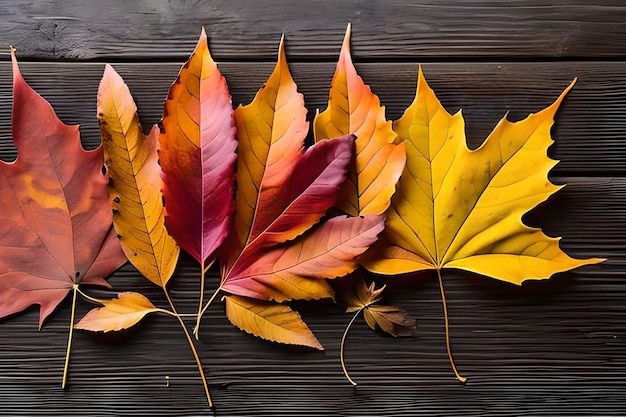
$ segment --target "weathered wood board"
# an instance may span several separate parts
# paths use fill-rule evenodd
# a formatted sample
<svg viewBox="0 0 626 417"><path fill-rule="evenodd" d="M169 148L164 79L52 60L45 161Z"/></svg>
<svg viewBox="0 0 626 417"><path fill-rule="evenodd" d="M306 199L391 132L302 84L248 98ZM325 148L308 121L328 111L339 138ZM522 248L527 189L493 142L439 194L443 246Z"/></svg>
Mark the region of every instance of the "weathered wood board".
<svg viewBox="0 0 626 417"><path fill-rule="evenodd" d="M346 23L353 22L353 51L358 71L386 106L388 118L397 119L413 99L418 65L422 64L429 82L450 112L463 108L470 145L476 148L505 112L515 121L550 104L575 76L579 80L557 114L551 156L561 161L552 174L554 182L570 184L526 217L553 236L563 236L562 247L574 257L606 257L608 262L561 274L549 281L516 287L481 277L451 271L445 273L453 349L459 370L470 379L464 387L455 380L446 355L441 302L435 277L429 273L388 279L388 302L406 308L418 321L419 337L396 339L372 332L359 321L347 339L347 365L360 386L354 390L343 377L338 357L341 334L350 317L333 304L301 303L296 305L326 348L325 353L276 345L239 332L226 320L221 302L214 305L204 320L199 348L219 416L389 416L406 415L521 416L626 415L626 74L626 5L621 1L564 0L547 5L539 1L308 1L157 1L3 0L0 4L0 41L6 45L0 56L0 159L11 160L16 156L11 140L11 73L7 45L16 46L26 80L51 103L64 123L79 123L85 148L93 148L100 142L95 112L97 86L106 62L112 63L129 84L145 127L159 120L168 88L205 26L213 55L227 79L235 105L248 103L271 71L281 33L285 33L289 63L311 116L324 106ZM177 322L169 317L153 316L135 329L112 336L75 333L68 390L60 390L70 311L66 302L38 333L38 308L0 321L0 415L83 416L135 415L139 416L210 415L194 361ZM171 287L175 303L182 312L196 311L199 269L184 255ZM162 293L127 265L109 279L116 288L143 292L160 305L166 306ZM215 288L217 277L212 272L207 285ZM92 306L82 301L79 315Z"/></svg>

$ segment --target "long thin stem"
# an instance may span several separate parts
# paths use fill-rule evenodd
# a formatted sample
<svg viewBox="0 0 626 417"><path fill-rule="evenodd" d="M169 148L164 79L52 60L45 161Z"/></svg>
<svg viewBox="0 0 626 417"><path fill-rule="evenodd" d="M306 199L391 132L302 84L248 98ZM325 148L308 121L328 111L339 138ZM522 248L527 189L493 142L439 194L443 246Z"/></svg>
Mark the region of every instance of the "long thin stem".
<svg viewBox="0 0 626 417"><path fill-rule="evenodd" d="M168 292L164 286L163 288L164 292L170 306L170 307L179 321L187 339L189 344L198 367L199 372L201 377L206 395L208 402L209 407L213 409L213 405L210 394L209 389L200 359L198 355L193 341L188 331L184 322L177 312Z"/></svg>
<svg viewBox="0 0 626 417"><path fill-rule="evenodd" d="M96 303L103 304L101 300L90 296L81 290L79 289L81 288L76 287L77 292L83 297L88 300Z"/></svg>
<svg viewBox="0 0 626 417"><path fill-rule="evenodd" d="M74 284L73 287L72 305L68 341L66 350L66 354L63 374L62 383L62 389L65 389L66 386L69 363L72 341L75 316L76 300L77 298L78 284Z"/></svg>
<svg viewBox="0 0 626 417"><path fill-rule="evenodd" d="M206 266L206 268L204 264L201 265L201 274L200 283L201 283L199 300L197 317L200 317L202 310L204 301L205 283L205 275L208 269L210 268L214 261L212 261ZM199 319L198 319L197 323L196 328L198 327ZM194 331L194 335L196 333L195 329ZM196 337L197 339L197 334Z"/></svg>
<svg viewBox="0 0 626 417"><path fill-rule="evenodd" d="M199 316L202 310L204 300L205 282L205 270L204 265L201 265L200 288L200 294L199 298L198 311L197 315Z"/></svg>
<svg viewBox="0 0 626 417"><path fill-rule="evenodd" d="M455 365L451 351L450 341L449 334L449 326L447 310L447 305L444 290L441 274L441 270L437 267L437 272L439 285L443 307L445 328L445 332L446 344L447 352L451 366L456 377L461 383L465 383L467 380L467 378L463 377L459 374Z"/></svg>
<svg viewBox="0 0 626 417"><path fill-rule="evenodd" d="M350 376L345 365L344 356L344 351L345 341L349 330L351 326L360 313L365 307L361 307L354 315L348 324L344 332L341 340L340 349L340 361L342 369L346 378L353 386L357 386L357 384Z"/></svg>
<svg viewBox="0 0 626 417"><path fill-rule="evenodd" d="M195 337L197 341L199 337L199 332L200 322L203 315L216 297L221 291L223 287L219 286L216 290L211 297L205 306L199 312L197 316L196 325L193 331Z"/></svg>

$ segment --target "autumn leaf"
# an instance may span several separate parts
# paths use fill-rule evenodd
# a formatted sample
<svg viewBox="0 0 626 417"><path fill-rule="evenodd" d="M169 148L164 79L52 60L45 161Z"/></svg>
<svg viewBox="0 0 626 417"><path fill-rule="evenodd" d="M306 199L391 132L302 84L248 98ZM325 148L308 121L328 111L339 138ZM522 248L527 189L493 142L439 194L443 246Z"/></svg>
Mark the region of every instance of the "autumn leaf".
<svg viewBox="0 0 626 417"><path fill-rule="evenodd" d="M235 126L230 95L224 78L219 71L209 52L206 35L204 28L195 50L180 71L177 79L171 87L164 108L158 152L163 178L163 192L167 214L165 220L167 229L179 245L199 262L204 269L205 263L226 236L234 206L233 193L236 153Z"/></svg>
<svg viewBox="0 0 626 417"><path fill-rule="evenodd" d="M389 209L384 236L362 260L366 268L376 273L394 275L432 269L437 270L444 307L448 353L457 378L464 381L456 370L450 352L444 294L440 271L445 268L461 269L519 285L527 279L546 279L556 273L604 261L596 258L580 260L571 258L559 248L558 238L550 238L539 229L526 226L521 217L560 188L549 181L548 172L557 162L547 157L547 149L553 142L550 131L556 111L573 82L551 106L518 122L510 122L504 117L479 149L469 150L465 140L463 119L460 112L454 115L447 113L427 84L420 68L416 99L400 119L394 123L394 129L407 144L407 163Z"/></svg>
<svg viewBox="0 0 626 417"><path fill-rule="evenodd" d="M343 301L347 306L346 312L354 314L343 334L340 346L340 361L345 376L352 385L356 387L357 383L350 377L346 367L344 357L345 344L348 332L351 326L362 311L367 325L374 331L377 326L383 331L395 337L417 336L417 329L415 320L404 310L394 306L376 304L381 300L385 285L376 290L374 281L368 286L361 276L349 279L342 283L341 297Z"/></svg>
<svg viewBox="0 0 626 417"><path fill-rule="evenodd" d="M382 230L384 222L380 216L352 217L339 216L329 219L300 238L286 244L268 248L253 244L243 252L231 269L227 271L222 280L222 289L233 294L264 300L281 302L296 299L306 300L333 297L334 293L323 278L334 278L346 275L359 267L355 257L364 252Z"/></svg>
<svg viewBox="0 0 626 417"><path fill-rule="evenodd" d="M329 97L328 108L323 112L316 115L314 122L314 133L316 142L330 138L351 134L356 135L354 164L350 168L350 173L342 188L336 205L349 215L354 216L384 213L389 206L397 182L405 165L405 145L392 129L391 122L386 119L384 106L380 105L379 99L363 81L356 71L351 59L350 48L351 25L348 25L336 70L332 82Z"/></svg>
<svg viewBox="0 0 626 417"><path fill-rule="evenodd" d="M250 105L237 107L235 114L239 141L237 175L236 214L233 228L221 252L221 284L203 311L220 291L247 298L249 304L261 299L257 307L246 307L247 313L237 315L237 326L264 338L285 343L285 337L278 337L275 329L276 323L263 320L257 323L243 323L242 320L253 320L250 311L280 311L287 314L284 308L276 306L268 307L267 301L281 302L296 299L308 300L333 297L332 289L325 279L345 275L359 266L354 259L366 250L383 228L383 216L349 217L341 216L319 223L336 201L337 192L343 181L352 158L353 136L349 135L318 143L305 151L304 142L308 129L303 97L298 92L288 68L282 40L275 70ZM308 333L300 338L290 338L290 344L309 339ZM284 328L281 335L289 334L294 329Z"/></svg>
<svg viewBox="0 0 626 417"><path fill-rule="evenodd" d="M376 289L373 281L368 287L362 277L355 282L354 290L343 294L343 301L347 306L346 313L358 312L362 311L367 324L373 331L378 327L383 331L395 337L412 336L417 336L417 330L415 320L408 315L404 310L394 306L376 304L381 300L381 295L386 286Z"/></svg>
<svg viewBox="0 0 626 417"><path fill-rule="evenodd" d="M238 240L236 249L241 249L257 238L289 203L289 199L276 204L277 193L284 187L286 177L290 178L304 151L304 140L308 131L303 96L297 92L297 87L290 74L284 50L284 39L281 39L278 61L273 72L264 86L260 89L252 103L246 106L239 106L235 112L238 141L237 187L235 221L235 229ZM301 233L322 217L327 209L312 211L310 222L294 229L295 233ZM334 176L337 186L343 179L341 175ZM331 182L327 188L331 190L335 183ZM327 193L331 199L335 198L331 193ZM289 235L285 240L296 236Z"/></svg>
<svg viewBox="0 0 626 417"><path fill-rule="evenodd" d="M126 85L111 67L107 66L99 91L98 111L108 168L112 180L109 185L109 193L113 204L115 228L127 255L142 274L163 289L171 310L154 309L147 299L137 303L137 297L124 296L90 312L86 320L90 330L106 331L121 325L109 320L120 319L125 327L134 324L148 312L159 311L173 315L177 318L192 350L204 387L209 407L212 403L202 365L191 337L165 286L174 272L179 253L178 243L201 264L200 312L203 303L204 275L208 268L207 261L226 236L234 204L233 198L235 150L235 131L232 106L226 83L209 53L206 35L203 29L196 49L180 71L165 103L160 129L154 127L148 136L143 134L134 102ZM119 311L123 311L124 317L119 317Z"/></svg>
<svg viewBox="0 0 626 417"><path fill-rule="evenodd" d="M179 253L179 247L166 230L164 221L165 215L161 193L160 168L157 159L157 139L159 132L158 127L153 128L149 136L143 133L137 112L137 108L126 84L110 65L107 65L99 87L97 108L106 166L109 177L108 189L113 208L113 222L124 252L133 265L147 278L157 285L164 288L174 271Z"/></svg>
<svg viewBox="0 0 626 417"><path fill-rule="evenodd" d="M242 330L265 339L282 343L308 346L323 351L323 347L301 318L299 314L286 305L269 302L264 302L234 295L225 296L226 304L226 314L231 323Z"/></svg>
<svg viewBox="0 0 626 417"><path fill-rule="evenodd" d="M117 298L109 300L96 300L104 306L94 309L87 313L74 327L77 329L99 332L117 331L131 327L137 323L148 314L156 312L162 312L168 314L172 314L168 311L155 307L146 297L141 294L133 292L123 292L118 294Z"/></svg>
<svg viewBox="0 0 626 417"><path fill-rule="evenodd" d="M40 304L39 328L72 289L74 306L78 284L91 284L109 286L104 279L126 261L112 226L111 208L106 192L107 176L102 173L102 148L86 152L81 146L78 127L65 125L57 117L49 103L28 86L22 77L12 48L11 54L13 65L13 140L19 156L13 163L0 162L0 245L2 249L0 256L0 318L22 311L33 304ZM67 370L67 359L63 380L64 387ZM74 322L74 307L70 321Z"/></svg>

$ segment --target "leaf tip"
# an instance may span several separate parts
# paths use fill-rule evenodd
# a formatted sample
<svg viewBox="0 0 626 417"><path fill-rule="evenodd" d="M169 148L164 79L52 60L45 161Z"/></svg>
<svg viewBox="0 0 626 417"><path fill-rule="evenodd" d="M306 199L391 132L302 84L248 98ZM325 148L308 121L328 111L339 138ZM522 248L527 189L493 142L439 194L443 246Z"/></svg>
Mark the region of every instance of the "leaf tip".
<svg viewBox="0 0 626 417"><path fill-rule="evenodd" d="M343 46L347 48L348 46L349 48L349 44L351 36L351 22L348 22L344 38L343 42Z"/></svg>
<svg viewBox="0 0 626 417"><path fill-rule="evenodd" d="M280 58L285 54L284 47L285 40L285 36L284 32L281 36L281 38L279 44L279 58Z"/></svg>
<svg viewBox="0 0 626 417"><path fill-rule="evenodd" d="M201 28L201 33L198 40L194 54L196 53L207 54L208 59L212 62L212 57L210 53L210 51L208 47L208 41L206 32L204 27Z"/></svg>
<svg viewBox="0 0 626 417"><path fill-rule="evenodd" d="M285 49L285 36L284 32L281 36L281 40L280 41L278 55L277 68L288 68L288 66Z"/></svg>
<svg viewBox="0 0 626 417"><path fill-rule="evenodd" d="M10 50L11 58L14 77L14 83L16 78L20 77L21 75L17 61L16 54L16 48L11 45L9 46Z"/></svg>

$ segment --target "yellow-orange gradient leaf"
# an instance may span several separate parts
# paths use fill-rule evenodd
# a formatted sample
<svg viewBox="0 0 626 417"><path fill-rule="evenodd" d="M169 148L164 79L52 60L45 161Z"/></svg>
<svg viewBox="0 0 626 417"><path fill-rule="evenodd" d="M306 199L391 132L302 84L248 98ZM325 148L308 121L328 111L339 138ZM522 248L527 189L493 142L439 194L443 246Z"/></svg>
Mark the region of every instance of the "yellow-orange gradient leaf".
<svg viewBox="0 0 626 417"><path fill-rule="evenodd" d="M303 143L308 131L303 96L297 92L297 87L290 74L284 49L284 40L281 39L278 61L272 74L249 105L238 107L235 111L238 139L237 188L235 226L240 248L256 238L285 208L277 200L277 196L285 181L291 174L304 151ZM299 229L294 227L292 238L310 227L310 224Z"/></svg>
<svg viewBox="0 0 626 417"><path fill-rule="evenodd" d="M157 140L159 132L156 125L148 136L143 133L139 120L135 103L126 84L111 66L107 65L99 87L97 108L106 166L110 178L108 190L113 207L113 222L124 251L131 263L149 280L159 286L165 287L175 268L180 249L174 240L167 232L164 221L165 215L162 200L160 170L157 159Z"/></svg>
<svg viewBox="0 0 626 417"><path fill-rule="evenodd" d="M74 327L77 329L99 332L117 331L131 327L137 323L149 313L158 312L162 312L170 314L168 311L157 308L145 297L139 293L131 292L123 292L118 294L118 298L107 300L98 300L104 306L92 310L85 315Z"/></svg>
<svg viewBox="0 0 626 417"><path fill-rule="evenodd" d="M281 343L308 346L320 350L324 350L321 344L301 318L299 314L286 305L256 300L244 297L230 295L225 297L226 303L226 315L233 325L249 333L267 340Z"/></svg>
<svg viewBox="0 0 626 417"><path fill-rule="evenodd" d="M423 269L458 268L516 284L528 279L546 279L554 274L588 264L599 263L601 259L572 259L559 248L558 239L546 236L541 230L523 225L522 216L560 188L549 181L548 172L558 162L547 157L547 149L553 142L550 135L555 113L572 83L551 106L518 122L511 122L503 118L478 150L469 150L466 144L463 119L460 112L451 116L442 106L426 82L420 69L416 99L400 120L394 123L394 129L407 145L407 163L389 209L384 237L369 254L365 263L369 270L384 274L401 274Z"/></svg>
<svg viewBox="0 0 626 417"><path fill-rule="evenodd" d="M336 70L330 89L328 107L324 112L317 114L314 123L315 141L351 134L356 135L355 148L355 161L341 190L336 206L352 216L375 214L382 214L389 206L390 200L405 163L405 145L392 129L391 122L386 119L384 106L380 105L379 99L357 73L351 59L349 44L350 40L350 24L347 29Z"/></svg>

